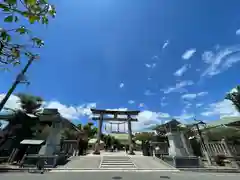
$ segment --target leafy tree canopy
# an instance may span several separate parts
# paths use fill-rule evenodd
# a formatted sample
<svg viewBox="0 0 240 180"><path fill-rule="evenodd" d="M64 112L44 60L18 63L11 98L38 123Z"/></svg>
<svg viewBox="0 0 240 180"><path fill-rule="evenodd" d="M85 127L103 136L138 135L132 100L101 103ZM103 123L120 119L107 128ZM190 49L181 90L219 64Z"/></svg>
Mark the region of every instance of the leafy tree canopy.
<svg viewBox="0 0 240 180"><path fill-rule="evenodd" d="M37 112L42 105L43 101L44 100L40 97L22 93L19 93L15 95L18 96L20 98L22 110L27 113L29 113L33 114Z"/></svg>
<svg viewBox="0 0 240 180"><path fill-rule="evenodd" d="M232 101L233 105L235 106L239 113L240 111L240 85L237 86L237 87L226 95L225 99L227 99L231 101Z"/></svg>
<svg viewBox="0 0 240 180"><path fill-rule="evenodd" d="M153 133L151 132L143 132L139 133L136 133L135 136L135 140L143 141L143 142L152 140L153 136Z"/></svg>
<svg viewBox="0 0 240 180"><path fill-rule="evenodd" d="M12 28L8 28L0 27L0 69L8 69L9 65L17 65L21 63L20 59L24 56L28 58L36 57L37 55L33 53L33 48L39 48L44 45L44 41L39 38L34 36L30 30L23 24L23 19L27 19L30 24L39 23L45 25L47 25L49 21L49 17L55 18L56 14L56 11L54 6L48 3L48 0L2 0L0 3L0 13L6 16L2 19L5 23L5 27L10 27L6 24L11 24ZM12 38L17 36L21 36L22 37L20 41L26 42L26 39L29 44L25 43L22 44L15 40L20 38Z"/></svg>

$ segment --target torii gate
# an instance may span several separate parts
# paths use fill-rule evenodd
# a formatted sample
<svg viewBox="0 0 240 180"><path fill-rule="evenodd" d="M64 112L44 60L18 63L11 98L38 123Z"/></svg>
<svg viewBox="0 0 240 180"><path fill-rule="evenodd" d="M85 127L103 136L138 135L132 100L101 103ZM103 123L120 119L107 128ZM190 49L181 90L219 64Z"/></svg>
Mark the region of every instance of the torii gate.
<svg viewBox="0 0 240 180"><path fill-rule="evenodd" d="M94 154L100 154L100 152L99 148L102 131L102 125L103 121L121 121L128 122L128 126L129 144L129 154L133 155L134 154L133 149L132 133L131 122L135 122L139 121L135 118L132 118L132 116L136 116L141 112L139 111L123 111L109 110L91 109L93 116L92 120L98 121L98 133L96 145L95 149ZM111 115L114 117L104 117L104 115ZM125 118L119 117L120 114L120 116L124 115L127 117Z"/></svg>

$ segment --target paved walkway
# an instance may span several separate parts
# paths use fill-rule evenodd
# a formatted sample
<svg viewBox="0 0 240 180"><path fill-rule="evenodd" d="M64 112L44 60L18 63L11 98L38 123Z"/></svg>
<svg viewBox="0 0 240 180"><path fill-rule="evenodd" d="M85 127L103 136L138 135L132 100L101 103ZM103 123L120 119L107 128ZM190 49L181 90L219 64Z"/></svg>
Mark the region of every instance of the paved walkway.
<svg viewBox="0 0 240 180"><path fill-rule="evenodd" d="M72 157L69 162L65 165L64 166L60 166L56 169L93 169L97 170L116 169L133 170L142 169L152 169L177 170L173 167L172 167L159 159L154 159L153 157L143 156L140 152L136 152L136 155L127 155L125 152L122 151L118 152L103 152L99 155L88 154L87 156L80 156Z"/></svg>

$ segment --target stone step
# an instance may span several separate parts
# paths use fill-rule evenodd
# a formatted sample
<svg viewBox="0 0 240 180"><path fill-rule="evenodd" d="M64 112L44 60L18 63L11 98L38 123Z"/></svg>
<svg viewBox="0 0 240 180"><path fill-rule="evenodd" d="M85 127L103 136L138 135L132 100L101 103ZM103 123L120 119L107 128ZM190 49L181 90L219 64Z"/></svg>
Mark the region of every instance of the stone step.
<svg viewBox="0 0 240 180"><path fill-rule="evenodd" d="M116 157L112 156L114 157L108 156L109 157L104 156L103 158L110 159L131 159L128 157Z"/></svg>
<svg viewBox="0 0 240 180"><path fill-rule="evenodd" d="M111 165L135 165L133 163L129 162L130 163L126 162L122 163L112 162L102 162L102 164L106 165L104 164Z"/></svg>
<svg viewBox="0 0 240 180"><path fill-rule="evenodd" d="M119 159L104 159L101 161L111 161L112 162L113 161L124 162L131 161L129 159L125 160Z"/></svg>
<svg viewBox="0 0 240 180"><path fill-rule="evenodd" d="M121 166L117 166L107 165L103 165L99 168L136 168L136 167L132 165L133 166L125 166L127 165Z"/></svg>

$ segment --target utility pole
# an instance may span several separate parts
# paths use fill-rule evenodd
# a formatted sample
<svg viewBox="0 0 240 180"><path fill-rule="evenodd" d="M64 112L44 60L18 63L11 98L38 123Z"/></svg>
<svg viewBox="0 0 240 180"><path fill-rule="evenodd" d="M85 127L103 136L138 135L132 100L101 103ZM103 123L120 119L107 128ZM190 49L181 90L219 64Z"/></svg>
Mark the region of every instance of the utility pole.
<svg viewBox="0 0 240 180"><path fill-rule="evenodd" d="M9 90L8 91L7 93L0 103L0 112L1 112L4 106L11 95L14 91L18 84L21 83L24 77L24 75L33 61L34 61L36 57L35 56L31 56L26 65L22 70L17 76L16 79Z"/></svg>

